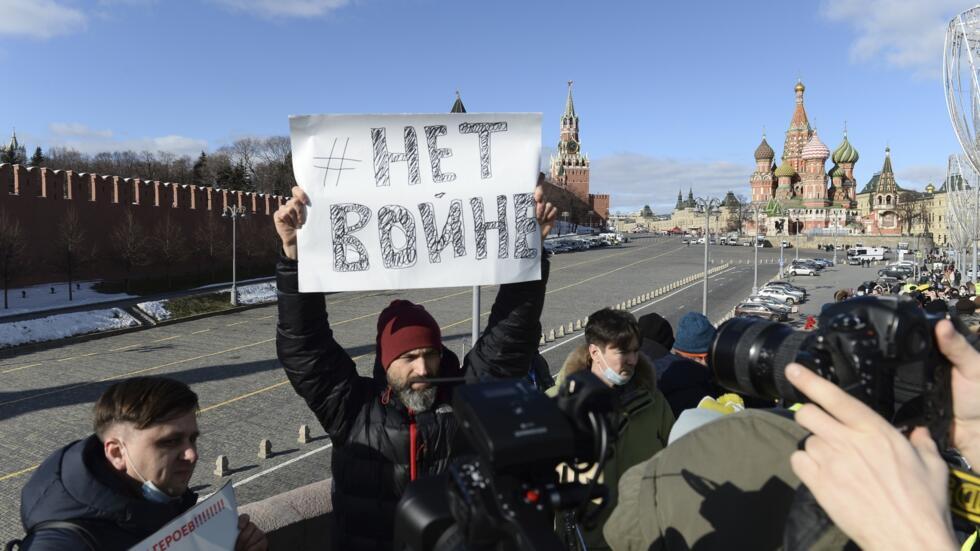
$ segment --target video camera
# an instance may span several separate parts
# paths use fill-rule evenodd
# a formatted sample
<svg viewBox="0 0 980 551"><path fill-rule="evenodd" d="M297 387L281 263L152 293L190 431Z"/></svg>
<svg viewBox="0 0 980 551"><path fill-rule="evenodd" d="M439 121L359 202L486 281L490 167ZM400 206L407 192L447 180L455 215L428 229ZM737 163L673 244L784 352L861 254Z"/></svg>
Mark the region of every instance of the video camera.
<svg viewBox="0 0 980 551"><path fill-rule="evenodd" d="M461 430L477 454L457 458L442 475L412 482L399 502L395 516L395 548L413 551L460 549L540 550L565 549L555 533L555 512L571 511L586 523L603 509L608 491L594 476L589 484L559 482L556 468L564 462L580 473L594 468L601 473L616 433L608 425L607 416L617 406L613 391L588 372L570 375L553 401L523 381L499 381L457 386L452 405ZM591 499L602 498L598 508L585 513Z"/></svg>

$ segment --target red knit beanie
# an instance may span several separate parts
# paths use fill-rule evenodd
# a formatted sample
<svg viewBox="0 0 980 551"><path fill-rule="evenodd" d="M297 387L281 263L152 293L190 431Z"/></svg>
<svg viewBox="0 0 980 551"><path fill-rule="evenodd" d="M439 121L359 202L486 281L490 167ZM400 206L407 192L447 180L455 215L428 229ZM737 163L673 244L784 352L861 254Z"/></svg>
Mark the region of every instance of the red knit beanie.
<svg viewBox="0 0 980 551"><path fill-rule="evenodd" d="M377 328L377 354L383 367L386 371L391 363L405 352L420 348L430 348L441 349L441 332L437 323L431 315L421 306L405 300L394 300L379 316Z"/></svg>

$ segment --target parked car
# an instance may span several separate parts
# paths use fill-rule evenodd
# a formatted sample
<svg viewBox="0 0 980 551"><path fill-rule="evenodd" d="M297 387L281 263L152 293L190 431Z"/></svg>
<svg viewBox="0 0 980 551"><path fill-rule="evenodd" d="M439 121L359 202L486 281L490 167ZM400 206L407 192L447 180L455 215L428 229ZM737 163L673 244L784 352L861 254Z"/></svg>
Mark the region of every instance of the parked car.
<svg viewBox="0 0 980 551"><path fill-rule="evenodd" d="M758 291L758 295L771 297L786 304L793 305L803 300L803 298L800 294L785 290L773 287L765 287Z"/></svg>
<svg viewBox="0 0 980 551"><path fill-rule="evenodd" d="M835 265L833 261L828 259L822 258L817 258L812 260L817 263L819 265L821 265L826 268L827 267L832 267Z"/></svg>
<svg viewBox="0 0 980 551"><path fill-rule="evenodd" d="M784 240L781 243L781 248L792 248L792 246L788 241Z"/></svg>
<svg viewBox="0 0 980 551"><path fill-rule="evenodd" d="M743 302L762 303L782 313L790 314L797 312L799 307L788 305L773 298L768 296L752 295Z"/></svg>
<svg viewBox="0 0 980 551"><path fill-rule="evenodd" d="M800 265L816 269L822 270L823 266L818 262L814 259L803 258L799 259L795 259L790 263L793 265Z"/></svg>
<svg viewBox="0 0 980 551"><path fill-rule="evenodd" d="M815 276L819 275L819 270L809 266L801 265L792 265L789 270L790 275L794 275Z"/></svg>
<svg viewBox="0 0 980 551"><path fill-rule="evenodd" d="M879 278L888 278L896 280L903 280L912 275L911 273L904 270L895 269L891 268L884 268L877 271L877 275L878 273Z"/></svg>
<svg viewBox="0 0 980 551"><path fill-rule="evenodd" d="M808 296L808 291L804 288L786 281L775 280L769 282L764 285L764 287L775 287L779 288L800 294L803 296Z"/></svg>
<svg viewBox="0 0 980 551"><path fill-rule="evenodd" d="M758 317L768 319L772 321L781 321L787 318L787 314L777 311L766 304L755 302L745 302L737 305L734 311L734 315L738 317Z"/></svg>
<svg viewBox="0 0 980 551"><path fill-rule="evenodd" d="M847 264L850 265L859 265L862 263L862 259L857 257L857 256L850 255L847 260Z"/></svg>
<svg viewBox="0 0 980 551"><path fill-rule="evenodd" d="M795 298L797 303L803 302L807 299L807 295L805 291L797 289L777 286L771 287L766 286L762 289L772 289L781 293L790 295ZM777 298L781 302L785 302L785 300Z"/></svg>

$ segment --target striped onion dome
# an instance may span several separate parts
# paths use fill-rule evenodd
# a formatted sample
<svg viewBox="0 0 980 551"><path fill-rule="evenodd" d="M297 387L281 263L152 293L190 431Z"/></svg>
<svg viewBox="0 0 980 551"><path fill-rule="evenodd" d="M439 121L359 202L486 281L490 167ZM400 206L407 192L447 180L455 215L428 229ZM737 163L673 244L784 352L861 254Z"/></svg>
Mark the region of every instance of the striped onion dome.
<svg viewBox="0 0 980 551"><path fill-rule="evenodd" d="M847 163L855 163L858 161L859 157L858 151L850 144L845 133L842 143L834 150L832 157L833 162L838 164Z"/></svg>
<svg viewBox="0 0 980 551"><path fill-rule="evenodd" d="M819 138L819 137L815 130L813 136L803 149L801 155L802 159L806 160L813 159L821 159L826 160L830 155L829 149Z"/></svg>

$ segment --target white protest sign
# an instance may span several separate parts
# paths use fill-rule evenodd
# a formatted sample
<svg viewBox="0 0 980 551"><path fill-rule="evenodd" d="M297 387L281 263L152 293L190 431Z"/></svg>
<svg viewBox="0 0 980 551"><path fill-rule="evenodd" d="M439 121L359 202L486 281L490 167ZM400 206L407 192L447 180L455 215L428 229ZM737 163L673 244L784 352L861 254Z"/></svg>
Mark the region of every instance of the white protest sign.
<svg viewBox="0 0 980 551"><path fill-rule="evenodd" d="M541 114L471 113L467 114L334 115L290 116L293 167L297 182L311 199L306 223L298 234L299 290L314 292L465 286L516 282L540 279L540 231L534 215L533 192L539 172Z"/></svg>
<svg viewBox="0 0 980 551"><path fill-rule="evenodd" d="M236 499L233 486L227 482L220 490L174 520L131 549L141 551L206 551L229 550L233 549L238 535L238 520Z"/></svg>

